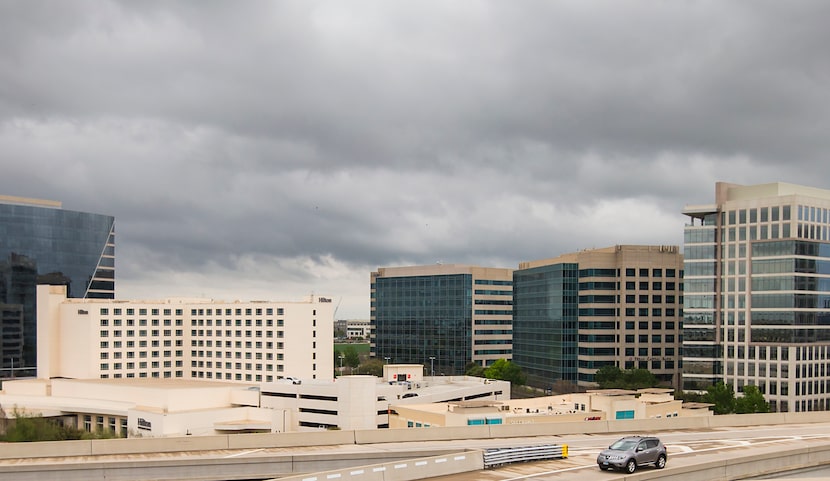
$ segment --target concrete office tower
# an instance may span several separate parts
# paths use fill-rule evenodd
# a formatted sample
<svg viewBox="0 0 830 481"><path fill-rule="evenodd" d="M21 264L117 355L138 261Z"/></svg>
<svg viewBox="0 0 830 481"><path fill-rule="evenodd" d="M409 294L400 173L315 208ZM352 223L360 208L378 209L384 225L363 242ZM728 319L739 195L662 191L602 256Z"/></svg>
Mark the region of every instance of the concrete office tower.
<svg viewBox="0 0 830 481"><path fill-rule="evenodd" d="M514 275L513 359L528 376L528 384L548 388L561 381L583 387L597 387L593 377L600 367L611 365L624 369L639 368L648 369L666 386L678 387L680 383L680 356L683 295L683 258L677 246L639 246L620 245L606 248L586 250L549 259L521 263Z"/></svg>
<svg viewBox="0 0 830 481"><path fill-rule="evenodd" d="M686 285L683 354L685 390L703 390L721 380L740 392L746 384L758 386L774 411L794 412L830 409L830 371L826 368L830 355L830 202L830 191L783 183L744 186L717 182L714 204L687 206L683 212L691 221L685 228Z"/></svg>
<svg viewBox="0 0 830 481"><path fill-rule="evenodd" d="M511 359L512 293L512 269L439 264L428 266L394 267L381 268L371 274L370 286L371 355L387 363L424 365L428 376L434 371L435 375L459 375L464 373L465 365L471 362L487 367L499 359Z"/></svg>
<svg viewBox="0 0 830 481"><path fill-rule="evenodd" d="M3 337L0 346L1 377L20 376L34 376L36 367L37 351L36 284L66 285L68 297L114 299L115 281L114 217L104 215L62 210L60 202L5 196L0 196L0 321Z"/></svg>
<svg viewBox="0 0 830 481"><path fill-rule="evenodd" d="M42 286L38 287L38 377L47 379L59 377L80 379L163 378L199 379L241 382L271 382L284 377L307 379L331 379L334 374L333 349L333 305L328 297L313 297L297 302L236 301L228 302L208 299L116 300L66 298L65 286Z"/></svg>

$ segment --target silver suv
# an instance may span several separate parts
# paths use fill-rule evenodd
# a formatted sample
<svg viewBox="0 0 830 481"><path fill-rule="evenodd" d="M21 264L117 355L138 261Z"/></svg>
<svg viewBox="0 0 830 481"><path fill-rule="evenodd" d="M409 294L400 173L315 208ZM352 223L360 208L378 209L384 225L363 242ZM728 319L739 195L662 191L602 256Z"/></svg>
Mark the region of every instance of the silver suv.
<svg viewBox="0 0 830 481"><path fill-rule="evenodd" d="M662 442L657 437L628 436L620 439L599 454L597 461L600 470L611 469L621 469L632 474L639 466L652 465L659 469L665 468L667 457L667 451Z"/></svg>

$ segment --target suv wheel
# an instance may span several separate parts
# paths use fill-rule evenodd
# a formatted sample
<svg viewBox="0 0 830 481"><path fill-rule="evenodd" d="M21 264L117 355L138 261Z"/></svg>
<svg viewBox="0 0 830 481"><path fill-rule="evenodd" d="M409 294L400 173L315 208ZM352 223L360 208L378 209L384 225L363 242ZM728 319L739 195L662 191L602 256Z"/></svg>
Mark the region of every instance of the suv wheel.
<svg viewBox="0 0 830 481"><path fill-rule="evenodd" d="M626 463L625 470L625 471L629 473L634 473L636 469L636 462L632 459L631 459Z"/></svg>
<svg viewBox="0 0 830 481"><path fill-rule="evenodd" d="M657 469L662 469L665 467L666 463L666 458L664 455L660 455L655 465Z"/></svg>

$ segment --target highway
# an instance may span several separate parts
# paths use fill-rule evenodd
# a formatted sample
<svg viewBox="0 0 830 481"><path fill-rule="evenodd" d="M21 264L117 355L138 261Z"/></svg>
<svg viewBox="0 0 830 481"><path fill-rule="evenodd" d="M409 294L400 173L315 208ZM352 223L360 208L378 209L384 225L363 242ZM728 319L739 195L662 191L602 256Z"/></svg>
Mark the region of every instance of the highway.
<svg viewBox="0 0 830 481"><path fill-rule="evenodd" d="M276 478L287 474L279 461L293 455L294 473L305 473L335 469L326 463L332 459L345 456L352 458L344 461L354 466L372 464L392 459L407 459L472 449L540 444L568 444L569 459L516 464L493 469L431 479L441 481L467 481L572 480L577 478L581 481L624 479L623 473L601 472L595 462L597 453L619 438L620 434L587 435L583 434L518 438L487 439L302 447L180 452L160 454L93 456L62 458L0 460L0 477L23 481L48 479L79 480L114 479L145 480L220 480ZM814 423L705 430L683 430L633 434L657 434L667 446L669 457L666 473L676 466L685 466L751 453L769 453L830 442L830 423ZM756 479L800 479L781 476ZM654 471L653 467L643 467L642 471Z"/></svg>
<svg viewBox="0 0 830 481"><path fill-rule="evenodd" d="M687 466L741 454L773 452L813 444L830 442L830 423L766 426L743 428L734 428L712 431L679 431L656 433L630 433L635 434L656 434L666 444L669 456L667 471L673 466ZM544 443L561 443L569 445L569 459L515 464L506 467L431 479L430 481L508 481L531 480L538 481L578 479L584 481L625 479L626 475L619 472L600 471L596 463L596 454L621 436L617 435L570 435L566 436L520 439L511 439L508 444L490 440L482 443L481 447ZM827 467L788 474L751 478L760 480L793 479L829 479L816 474L822 472L827 473ZM639 471L655 471L653 467L643 467ZM466 442L466 447L475 447Z"/></svg>

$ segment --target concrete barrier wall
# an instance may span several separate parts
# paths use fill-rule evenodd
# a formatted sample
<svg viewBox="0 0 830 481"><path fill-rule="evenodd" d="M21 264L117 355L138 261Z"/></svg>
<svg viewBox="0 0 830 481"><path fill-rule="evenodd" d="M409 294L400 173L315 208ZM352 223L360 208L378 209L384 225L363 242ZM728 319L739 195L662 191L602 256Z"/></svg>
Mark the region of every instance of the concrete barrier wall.
<svg viewBox="0 0 830 481"><path fill-rule="evenodd" d="M416 428L408 429L383 429L354 431L356 444L368 444L417 441L446 441L458 439L485 439L492 436L488 425L481 425L477 426Z"/></svg>
<svg viewBox="0 0 830 481"><path fill-rule="evenodd" d="M86 440L81 441L60 441L38 442L4 443L0 443L0 459L8 459L38 457L45 457L86 456L91 455L92 451L91 445L92 441Z"/></svg>
<svg viewBox="0 0 830 481"><path fill-rule="evenodd" d="M145 453L160 453L189 451L228 450L229 436L186 436L184 437L119 439L104 439L91 441L91 455L99 455Z"/></svg>
<svg viewBox="0 0 830 481"><path fill-rule="evenodd" d="M458 439L482 439L539 436L554 436L571 434L642 433L652 433L667 430L721 428L733 426L746 426L830 422L830 411L819 412L755 414L600 421L524 424L510 424L477 426L414 428L410 429L342 430L264 434L243 434L208 436L194 436L26 443L7 443L0 450L0 459L125 454L164 453L186 451L334 445L426 441L444 441Z"/></svg>
<svg viewBox="0 0 830 481"><path fill-rule="evenodd" d="M441 476L446 476L466 472L484 470L483 451L468 451L429 457L425 457L356 467L352 467L328 471L317 471L312 474L297 475L279 478L271 481L322 481L330 479L347 479L357 481L410 481Z"/></svg>
<svg viewBox="0 0 830 481"><path fill-rule="evenodd" d="M330 431L296 432L265 434L250 434L221 436L227 438L228 449L252 449L272 447L288 447L307 446L353 444L361 444L356 442L355 431L337 430Z"/></svg>

